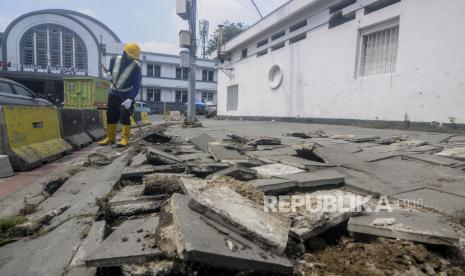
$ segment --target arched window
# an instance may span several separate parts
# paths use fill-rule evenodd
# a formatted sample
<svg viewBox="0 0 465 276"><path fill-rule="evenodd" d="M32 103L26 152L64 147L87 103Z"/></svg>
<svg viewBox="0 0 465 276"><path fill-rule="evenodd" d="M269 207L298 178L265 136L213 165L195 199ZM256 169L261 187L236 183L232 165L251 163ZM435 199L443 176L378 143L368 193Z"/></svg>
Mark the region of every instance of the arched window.
<svg viewBox="0 0 465 276"><path fill-rule="evenodd" d="M63 26L52 24L45 24L33 27L26 32L21 41L21 60L23 65L32 65L44 68L48 66L55 67L74 68L87 70L87 52L86 47L82 39L73 31Z"/></svg>

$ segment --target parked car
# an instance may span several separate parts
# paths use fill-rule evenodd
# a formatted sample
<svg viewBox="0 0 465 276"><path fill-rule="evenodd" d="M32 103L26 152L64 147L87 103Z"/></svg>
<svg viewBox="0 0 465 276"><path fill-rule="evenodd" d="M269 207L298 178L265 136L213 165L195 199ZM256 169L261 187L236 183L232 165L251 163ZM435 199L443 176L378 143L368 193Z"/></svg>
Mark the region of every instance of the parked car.
<svg viewBox="0 0 465 276"><path fill-rule="evenodd" d="M54 105L51 102L38 96L33 92L31 90L20 84L11 80L3 78L0 78L0 106L44 106L49 107Z"/></svg>
<svg viewBox="0 0 465 276"><path fill-rule="evenodd" d="M207 102L206 101L205 106L206 104L205 111L207 114L212 112L217 111L217 105L215 103L211 102Z"/></svg>
<svg viewBox="0 0 465 276"><path fill-rule="evenodd" d="M151 114L151 108L145 103L140 101L136 101L135 104L135 111L142 112L148 112L146 113Z"/></svg>

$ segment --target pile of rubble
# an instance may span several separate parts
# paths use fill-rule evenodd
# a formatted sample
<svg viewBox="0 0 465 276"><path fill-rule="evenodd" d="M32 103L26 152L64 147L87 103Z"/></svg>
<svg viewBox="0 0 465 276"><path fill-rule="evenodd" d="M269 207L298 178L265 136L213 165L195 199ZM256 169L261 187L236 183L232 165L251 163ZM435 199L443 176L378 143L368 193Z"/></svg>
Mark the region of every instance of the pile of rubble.
<svg viewBox="0 0 465 276"><path fill-rule="evenodd" d="M231 133L227 139L217 140L205 133L188 141L159 132L153 132L132 149L128 166L123 168L120 182L107 198L97 200L99 210L96 219L70 264L70 268L79 266L96 267L101 275L112 275L116 269L124 275L136 275L261 273L308 275L312 273L398 275L409 272L413 275L463 274L465 270L458 251L459 237L446 216L429 211L400 208L392 212L367 212L368 208L375 206L379 199L364 201L346 183L345 164L332 161L331 155L318 143L318 139L344 139L353 143L376 141L380 144L401 148L412 142L402 137L382 141L377 137L330 137L322 132L312 134L294 133L286 136L313 140L284 146L280 138L262 137L251 138ZM325 210L313 211L318 198L337 198L345 208L329 212Z"/></svg>

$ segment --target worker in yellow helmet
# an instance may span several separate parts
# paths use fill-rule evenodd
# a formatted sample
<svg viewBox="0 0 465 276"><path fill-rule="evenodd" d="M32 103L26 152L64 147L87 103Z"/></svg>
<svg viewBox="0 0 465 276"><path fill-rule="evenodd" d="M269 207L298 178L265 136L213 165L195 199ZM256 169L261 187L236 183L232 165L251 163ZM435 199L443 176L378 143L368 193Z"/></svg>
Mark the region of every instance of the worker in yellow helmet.
<svg viewBox="0 0 465 276"><path fill-rule="evenodd" d="M115 144L117 127L119 121L122 125L122 137L117 146L124 147L129 144L131 128L130 114L134 111L134 100L139 92L141 84L141 68L140 57L141 51L139 45L132 43L125 45L123 54L113 57L110 62L110 66L107 72L112 83L112 85L109 91L107 115L107 129L106 138L97 144L103 145Z"/></svg>

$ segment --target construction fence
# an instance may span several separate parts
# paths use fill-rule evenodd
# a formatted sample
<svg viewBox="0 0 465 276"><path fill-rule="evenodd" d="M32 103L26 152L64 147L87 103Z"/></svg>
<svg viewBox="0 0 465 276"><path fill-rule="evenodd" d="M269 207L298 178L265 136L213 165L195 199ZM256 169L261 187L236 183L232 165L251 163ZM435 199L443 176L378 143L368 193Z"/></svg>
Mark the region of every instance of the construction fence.
<svg viewBox="0 0 465 276"><path fill-rule="evenodd" d="M36 107L0 106L0 153L8 156L11 164L15 171L21 171L30 170L57 159L76 150L78 150L91 144L92 142L97 141L105 136L106 118L106 112L102 111L86 109L58 109L54 107ZM147 125L151 123L148 114L144 112L135 112L135 118L140 125ZM137 126L134 120L132 125Z"/></svg>

